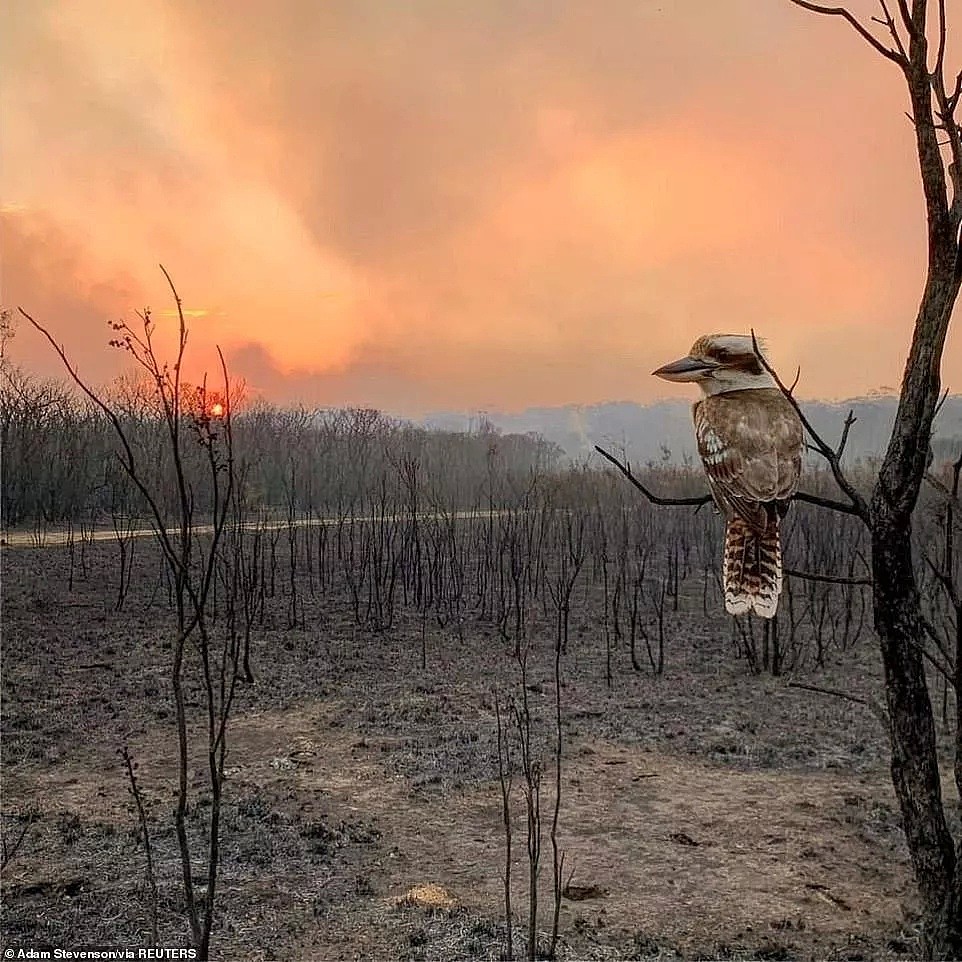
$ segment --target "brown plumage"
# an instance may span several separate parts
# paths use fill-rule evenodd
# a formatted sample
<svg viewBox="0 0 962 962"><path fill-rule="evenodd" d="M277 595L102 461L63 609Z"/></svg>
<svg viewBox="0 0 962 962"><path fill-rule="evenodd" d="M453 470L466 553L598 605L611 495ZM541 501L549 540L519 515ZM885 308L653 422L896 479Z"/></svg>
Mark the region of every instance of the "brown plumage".
<svg viewBox="0 0 962 962"><path fill-rule="evenodd" d="M693 412L697 444L714 502L728 520L723 564L726 611L736 615L751 612L766 618L774 617L782 584L782 567L779 523L797 489L803 453L803 431L798 415L756 358L750 338L739 335L711 335L697 340L689 356L654 372L668 380L698 381L706 396L694 405Z"/></svg>
<svg viewBox="0 0 962 962"><path fill-rule="evenodd" d="M723 567L723 574L726 610L734 616L752 611L769 619L775 615L782 584L782 570L778 513L773 513L764 532L759 533L740 517L731 518L727 523Z"/></svg>

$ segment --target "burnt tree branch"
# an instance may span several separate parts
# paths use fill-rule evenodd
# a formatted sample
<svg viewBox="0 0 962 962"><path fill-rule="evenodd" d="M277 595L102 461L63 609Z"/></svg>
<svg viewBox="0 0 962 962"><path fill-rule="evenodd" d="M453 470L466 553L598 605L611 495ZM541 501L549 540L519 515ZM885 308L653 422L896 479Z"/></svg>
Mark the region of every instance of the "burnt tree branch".
<svg viewBox="0 0 962 962"><path fill-rule="evenodd" d="M811 12L831 16L836 16L844 18L856 32L880 54L905 69L908 65L908 59L902 51L892 49L886 46L865 27L850 11L843 7L833 7L804 0L790 0L793 4Z"/></svg>
<svg viewBox="0 0 962 962"><path fill-rule="evenodd" d="M816 431L796 400L792 391L781 379L762 353L754 329L751 332L753 348L758 361L774 380L779 389L794 409L807 433L812 440L817 451L827 462L839 487L848 499L852 510L848 512L856 515L864 521L868 521L869 513L868 504L842 470L841 459L855 417L851 411L846 418L839 444L833 449Z"/></svg>
<svg viewBox="0 0 962 962"><path fill-rule="evenodd" d="M627 480L646 497L650 503L660 506L683 507L693 507L697 509L712 502L712 496L707 493L703 495L676 498L660 496L651 491L632 471L629 464L620 460L602 447L595 445L595 450L618 469ZM796 492L792 499L845 514L858 515L858 509L852 504L823 497L805 492Z"/></svg>
<svg viewBox="0 0 962 962"><path fill-rule="evenodd" d="M704 505L710 503L712 499L710 494L689 497L675 498L666 498L655 494L642 483L632 472L629 464L621 461L613 455L596 444L594 449L616 467L634 487L642 493L651 503L661 506L686 506L699 508Z"/></svg>
<svg viewBox="0 0 962 962"><path fill-rule="evenodd" d="M874 583L873 579L869 577L852 577L831 575L800 571L795 569L785 568L782 573L786 576L808 581L830 584L873 587Z"/></svg>

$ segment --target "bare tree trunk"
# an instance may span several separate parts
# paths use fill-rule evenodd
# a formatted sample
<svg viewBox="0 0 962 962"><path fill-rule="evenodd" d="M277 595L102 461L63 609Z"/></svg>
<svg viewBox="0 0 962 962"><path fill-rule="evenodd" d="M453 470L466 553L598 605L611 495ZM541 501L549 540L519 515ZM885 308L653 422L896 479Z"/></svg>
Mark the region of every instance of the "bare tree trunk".
<svg viewBox="0 0 962 962"><path fill-rule="evenodd" d="M926 638L912 550L912 517L925 468L931 428L940 389L939 367L949 316L959 292L959 272L955 258L942 257L937 238L930 238L930 269L905 374L901 398L891 440L874 491L870 509L874 587L874 619L884 666L892 752L891 772L923 906L925 951L929 958L962 958L962 897L956 851L943 808L933 708L927 686L923 654Z"/></svg>
<svg viewBox="0 0 962 962"><path fill-rule="evenodd" d="M876 51L899 67L909 92L927 225L927 275L904 373L896 420L869 506L855 505L871 532L874 585L874 620L884 666L892 757L891 772L922 903L924 952L927 958L962 958L962 899L956 849L943 808L933 708L927 686L923 654L927 637L913 559L912 520L929 454L932 424L940 392L940 368L949 322L959 294L962 268L959 233L962 222L962 133L956 113L962 94L962 75L948 88L945 58L948 30L945 0L898 0L895 19L882 2L883 17L874 17L870 24L882 28L874 33L846 9L805 0L791 1L814 13L844 18Z"/></svg>
<svg viewBox="0 0 962 962"><path fill-rule="evenodd" d="M873 539L873 567L876 579L875 620L884 665L891 745L891 773L922 902L925 928L926 955L931 958L962 958L962 919L956 853L943 810L933 711L927 687L922 651L925 642L919 599L908 540L901 524L890 517L878 519Z"/></svg>

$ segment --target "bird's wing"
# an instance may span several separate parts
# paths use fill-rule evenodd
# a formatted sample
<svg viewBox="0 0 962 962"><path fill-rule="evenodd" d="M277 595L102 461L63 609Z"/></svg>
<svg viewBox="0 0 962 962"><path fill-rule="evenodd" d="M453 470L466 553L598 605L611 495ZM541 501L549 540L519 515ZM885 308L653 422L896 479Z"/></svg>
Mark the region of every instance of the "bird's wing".
<svg viewBox="0 0 962 962"><path fill-rule="evenodd" d="M776 391L756 390L732 392L706 397L695 406L694 416L697 445L714 499L728 517L739 516L757 528L764 529L767 517L765 503L788 500L795 493L801 468L802 446L801 424L790 404Z"/></svg>

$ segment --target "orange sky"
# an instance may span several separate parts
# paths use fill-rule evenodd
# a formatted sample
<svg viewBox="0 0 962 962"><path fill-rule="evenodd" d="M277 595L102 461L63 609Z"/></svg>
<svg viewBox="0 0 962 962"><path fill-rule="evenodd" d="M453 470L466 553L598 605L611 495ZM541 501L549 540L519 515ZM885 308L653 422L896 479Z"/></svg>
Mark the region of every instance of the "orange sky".
<svg viewBox="0 0 962 962"><path fill-rule="evenodd" d="M274 401L371 405L401 414L685 396L649 375L704 332L759 330L788 375L801 364L803 396L846 397L898 382L921 286L923 223L913 142L900 75L839 22L809 15L781 0L551 0L410 0L231 0L27 0L7 6L1 40L3 305L23 307L53 327L90 379L102 382L119 368L105 322L150 304L162 328L172 305L156 263L166 265L191 311L193 364L213 369L212 346L223 346L233 373ZM48 350L22 326L11 350L16 361L43 374L59 371ZM962 336L955 325L942 370L946 386L962 392Z"/></svg>

